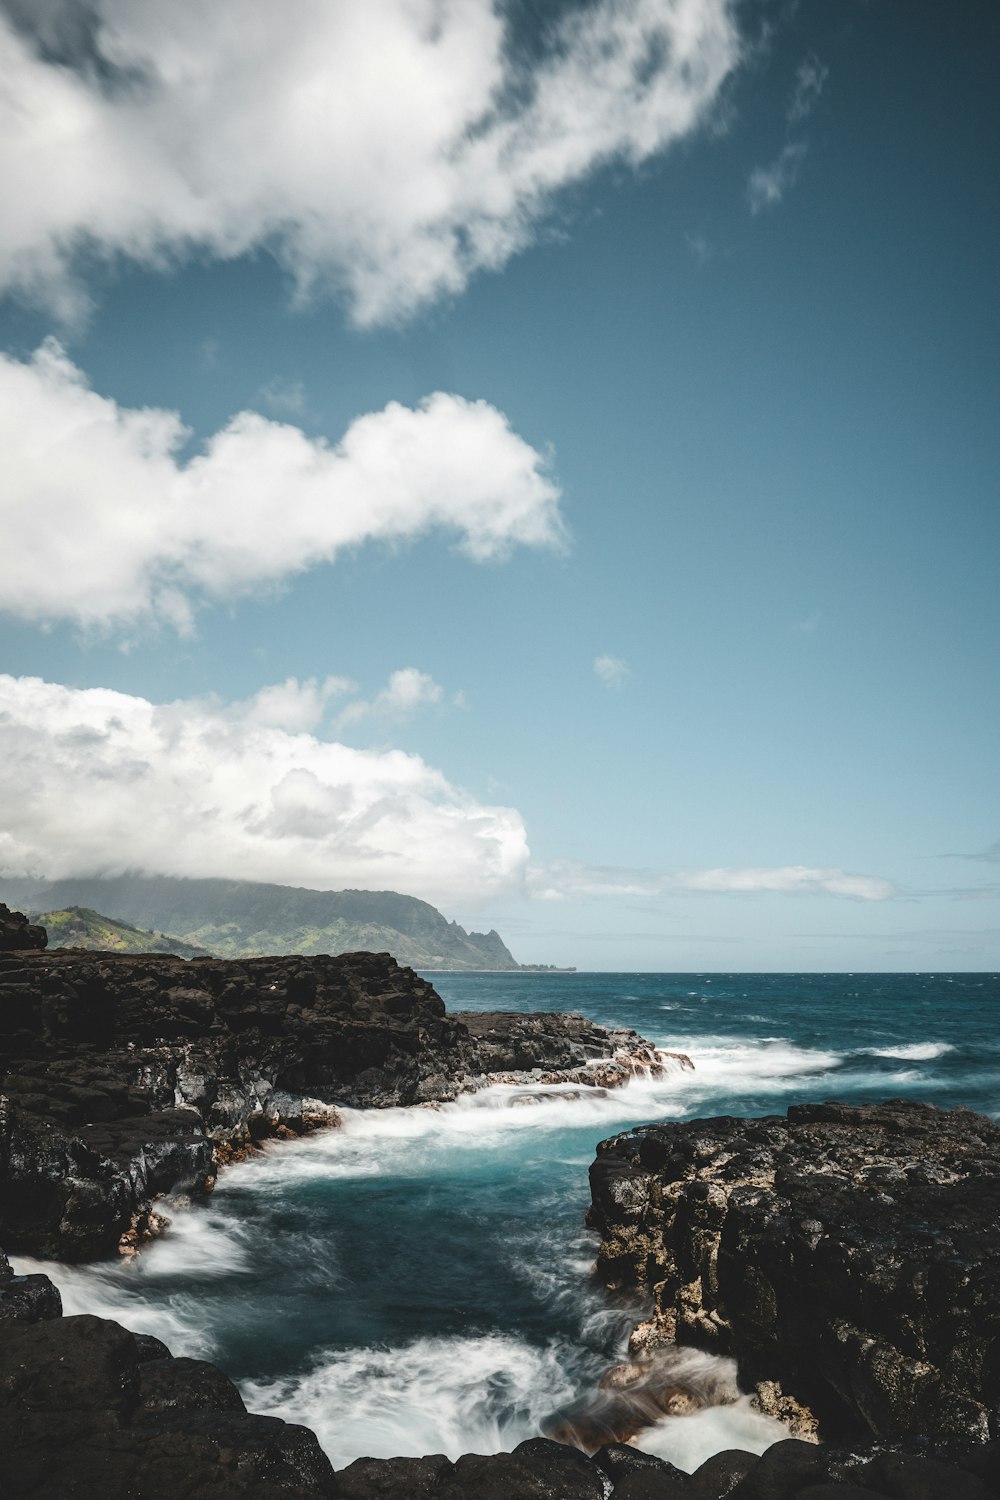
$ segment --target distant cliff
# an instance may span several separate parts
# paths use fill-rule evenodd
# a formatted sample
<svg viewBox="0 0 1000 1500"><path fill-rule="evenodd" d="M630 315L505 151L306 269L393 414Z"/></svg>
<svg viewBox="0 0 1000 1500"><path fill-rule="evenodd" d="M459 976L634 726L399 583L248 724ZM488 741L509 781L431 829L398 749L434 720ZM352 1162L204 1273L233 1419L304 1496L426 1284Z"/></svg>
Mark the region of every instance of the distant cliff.
<svg viewBox="0 0 1000 1500"><path fill-rule="evenodd" d="M108 879L72 879L55 882L0 881L0 898L37 914L81 908L142 930L171 935L181 943L228 958L262 955L339 953L363 950L390 953L399 962L421 970L517 970L520 966L496 932L468 932L423 900L389 891L320 891L254 882L127 875Z"/></svg>

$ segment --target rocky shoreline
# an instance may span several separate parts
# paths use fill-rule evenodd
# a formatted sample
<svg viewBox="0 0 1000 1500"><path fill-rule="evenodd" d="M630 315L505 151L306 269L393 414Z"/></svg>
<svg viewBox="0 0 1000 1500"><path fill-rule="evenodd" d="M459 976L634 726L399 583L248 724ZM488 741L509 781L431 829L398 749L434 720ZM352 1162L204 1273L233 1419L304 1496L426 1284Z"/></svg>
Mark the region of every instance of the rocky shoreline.
<svg viewBox="0 0 1000 1500"><path fill-rule="evenodd" d="M336 1124L336 1106L373 1107L442 1103L497 1080L533 1088L559 1083L612 1088L638 1072L690 1065L686 1059L662 1055L634 1031L603 1029L576 1015L503 1013L450 1015L431 985L384 954L218 960L44 949L44 932L0 907L0 1243L6 1250L62 1260L85 1260L135 1246L157 1230L156 1198L179 1186L198 1194L209 1190L220 1166L266 1139Z"/></svg>
<svg viewBox="0 0 1000 1500"><path fill-rule="evenodd" d="M756 1391L760 1408L834 1441L918 1442L947 1451L1000 1439L1000 1127L972 1111L895 1101L861 1106L833 1103L792 1106L784 1117L698 1120L645 1126L603 1142L591 1170L591 1223L601 1234L598 1271L607 1286L637 1288L652 1297L652 1315L634 1330L630 1346L639 1367L659 1349L685 1343L736 1357L742 1388Z"/></svg>
<svg viewBox="0 0 1000 1500"><path fill-rule="evenodd" d="M1000 1132L988 1119L924 1106L801 1106L785 1119L700 1121L644 1127L603 1143L592 1172L593 1222L603 1235L598 1268L605 1282L647 1292L653 1315L634 1333L630 1358L610 1372L588 1418L501 1455L358 1461L336 1473L308 1429L248 1413L235 1386L210 1363L173 1357L162 1343L95 1316L62 1317L59 1294L45 1276L16 1277L0 1253L0 1494L21 1500L248 1500L265 1492L292 1500L466 1500L720 1500L731 1493L741 1500L983 1500L1000 1492L998 1296L1000 1289ZM608 1031L574 1015L448 1014L431 986L384 954L226 961L44 950L44 933L0 907L0 1242L7 1251L81 1260L133 1249L157 1228L157 1195L179 1185L207 1192L222 1164L265 1140L336 1123L336 1106L436 1105L490 1082L506 1082L522 1098L544 1097L547 1087L612 1088L636 1074L691 1066L629 1031ZM824 1445L789 1438L758 1458L742 1452L718 1453L690 1477L627 1442L659 1411L684 1411L685 1392L658 1377L660 1351L677 1340L732 1353L761 1407Z"/></svg>

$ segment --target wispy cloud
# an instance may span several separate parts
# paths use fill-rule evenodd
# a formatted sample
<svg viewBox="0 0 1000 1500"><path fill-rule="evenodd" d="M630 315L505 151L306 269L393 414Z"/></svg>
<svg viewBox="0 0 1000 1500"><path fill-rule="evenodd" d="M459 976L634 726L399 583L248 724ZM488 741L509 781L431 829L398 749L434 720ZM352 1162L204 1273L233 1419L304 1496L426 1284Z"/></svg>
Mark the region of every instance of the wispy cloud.
<svg viewBox="0 0 1000 1500"><path fill-rule="evenodd" d="M690 872L678 878L684 889L717 893L745 893L766 892L791 895L806 894L825 894L867 901L882 901L896 894L892 883L880 877L846 872L838 868L791 865L777 867L719 868Z"/></svg>
<svg viewBox="0 0 1000 1500"><path fill-rule="evenodd" d="M630 668L624 660L611 654L600 654L593 660L593 670L605 687L613 689L617 689L622 687L630 675Z"/></svg>
<svg viewBox="0 0 1000 1500"><path fill-rule="evenodd" d="M795 183L808 150L808 144L799 129L811 114L826 84L830 69L811 53L799 64L786 112L786 143L768 165L756 167L751 173L747 185L747 202L754 215L781 202Z"/></svg>
<svg viewBox="0 0 1000 1500"><path fill-rule="evenodd" d="M788 143L768 166L755 168L747 183L747 197L752 213L756 215L764 209L780 203L797 179L802 162L808 149L804 141Z"/></svg>
<svg viewBox="0 0 1000 1500"><path fill-rule="evenodd" d="M477 562L502 558L515 546L558 546L563 535L558 492L544 458L513 431L500 411L486 403L438 392L412 410L395 402L355 420L336 447L250 410L237 414L192 457L179 456L189 434L176 411L125 408L95 392L58 344L49 339L27 364L0 354L0 448L5 456L0 511L9 535L31 535L32 543L0 577L0 609L34 621L69 619L85 626L115 629L155 620L189 631L198 604L281 583L366 541L404 542L438 528L457 536L459 548Z"/></svg>
<svg viewBox="0 0 1000 1500"><path fill-rule="evenodd" d="M285 730L290 733L309 732L316 729L324 718L333 699L356 690L356 684L351 679L328 675L325 679L310 678L303 681L290 677L280 684L267 685L256 692L251 698L232 705L229 710L230 716L248 723Z"/></svg>
<svg viewBox="0 0 1000 1500"><path fill-rule="evenodd" d="M0 184L5 208L0 236L0 283L47 300L67 317L79 313L87 295L76 279L79 249L160 266L196 252L229 260L265 243L291 273L302 295L321 288L343 294L358 324L388 323L462 289L475 271L496 270L531 243L560 193L612 161L636 167L710 122L724 84L744 54L731 0L598 0L564 8L546 29L546 50L530 62L511 46L503 9L495 0L380 0L376 6L316 0L213 0L207 24L203 7L187 0L157 5L104 0L38 5L23 1L0 14Z"/></svg>
<svg viewBox="0 0 1000 1500"><path fill-rule="evenodd" d="M395 749L372 751L352 748L313 732L329 700L344 691L343 679L286 681L235 705L209 698L159 704L107 689L79 690L39 680L0 675L0 800L5 810L0 840L0 874L60 877L120 873L126 869L181 876L220 876L331 888L395 889L438 902L473 902L519 892L528 855L524 824L515 808L480 803L418 757Z"/></svg>
<svg viewBox="0 0 1000 1500"><path fill-rule="evenodd" d="M789 895L826 895L864 901L883 901L897 894L891 882L877 876L847 872L839 868L792 865L773 867L721 867L665 873L620 867L595 866L565 861L534 868L530 873L531 888L536 899L559 900L583 897L659 897L689 893L728 895L770 894Z"/></svg>
<svg viewBox="0 0 1000 1500"><path fill-rule="evenodd" d="M689 249L699 265L706 265L714 256L713 248L705 235L700 233L693 233L687 232L685 236L685 241Z"/></svg>
<svg viewBox="0 0 1000 1500"><path fill-rule="evenodd" d="M282 416L303 418L307 411L307 401L303 381L289 381L275 378L260 387L257 393L257 402L268 409Z"/></svg>
<svg viewBox="0 0 1000 1500"><path fill-rule="evenodd" d="M822 92L829 75L829 69L814 54L810 54L800 65L797 71L793 90L786 115L788 126L793 127L799 124L811 114Z"/></svg>
<svg viewBox="0 0 1000 1500"><path fill-rule="evenodd" d="M392 672L386 686L371 701L357 700L348 704L337 717L337 727L342 728L369 717L398 722L409 717L421 707L441 704L445 698L444 688L428 674L413 667L408 667Z"/></svg>

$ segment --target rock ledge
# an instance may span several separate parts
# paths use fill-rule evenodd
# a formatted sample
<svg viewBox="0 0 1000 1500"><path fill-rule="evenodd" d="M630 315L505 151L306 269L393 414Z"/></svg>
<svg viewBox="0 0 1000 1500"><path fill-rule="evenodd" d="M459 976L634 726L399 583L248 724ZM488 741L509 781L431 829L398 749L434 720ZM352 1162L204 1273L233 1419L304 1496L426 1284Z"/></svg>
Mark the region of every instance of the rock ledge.
<svg viewBox="0 0 1000 1500"><path fill-rule="evenodd" d="M812 1409L826 1437L854 1440L867 1436L950 1445L1000 1438L1000 1130L991 1120L970 1112L899 1101L876 1105L823 1104L792 1106L786 1117L712 1119L646 1126L603 1142L591 1170L592 1222L602 1233L599 1267L606 1283L640 1287L653 1295L653 1317L632 1336L636 1348L677 1340L736 1355L743 1387L758 1387L766 1410Z"/></svg>

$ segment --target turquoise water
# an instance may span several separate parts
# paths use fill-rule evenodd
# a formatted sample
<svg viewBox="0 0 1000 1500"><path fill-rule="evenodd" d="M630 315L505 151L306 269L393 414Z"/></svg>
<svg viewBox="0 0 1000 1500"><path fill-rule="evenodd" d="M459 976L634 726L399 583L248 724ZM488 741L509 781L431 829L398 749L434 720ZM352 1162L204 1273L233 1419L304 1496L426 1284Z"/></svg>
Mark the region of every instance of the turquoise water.
<svg viewBox="0 0 1000 1500"><path fill-rule="evenodd" d="M171 1230L134 1263L85 1268L46 1267L63 1290L67 1311L97 1311L167 1340L173 1351L212 1358L239 1382L249 1405L315 1426L337 1467L362 1454L497 1451L538 1432L554 1414L593 1388L603 1369L621 1355L640 1306L612 1302L590 1279L595 1242L582 1223L589 1199L587 1173L597 1142L617 1130L652 1119L783 1112L790 1102L824 1098L917 1098L1000 1114L1000 979L995 975L479 975L431 976L449 1009L577 1010L604 1024L632 1025L660 1045L689 1053L696 1067L604 1095L557 1094L542 1104L518 1102L512 1089L497 1089L439 1108L344 1113L344 1129L278 1146L224 1174L208 1205L173 1209ZM641 1444L689 1468L720 1446L762 1447L781 1434L726 1392L733 1373L727 1363L694 1355L689 1378L726 1402L696 1416L667 1418Z"/></svg>

